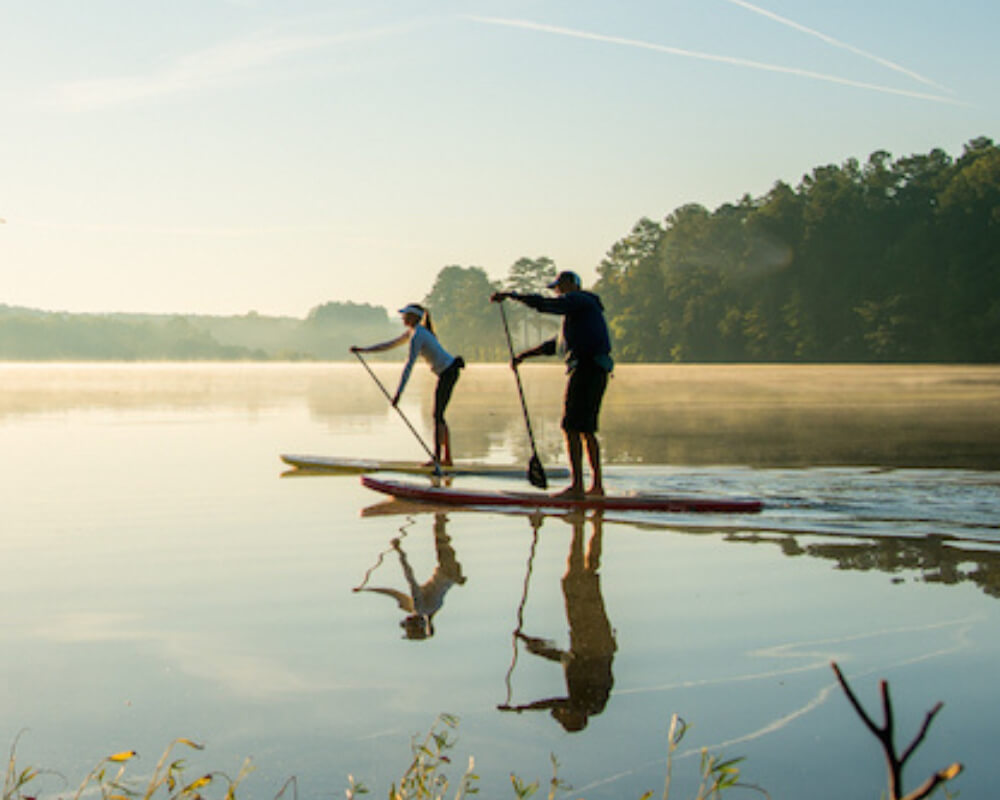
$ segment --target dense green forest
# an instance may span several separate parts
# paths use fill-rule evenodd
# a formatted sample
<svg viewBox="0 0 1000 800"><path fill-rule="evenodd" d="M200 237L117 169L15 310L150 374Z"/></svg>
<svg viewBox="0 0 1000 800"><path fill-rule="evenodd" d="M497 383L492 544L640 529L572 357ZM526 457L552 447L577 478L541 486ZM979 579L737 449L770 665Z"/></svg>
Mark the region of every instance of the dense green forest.
<svg viewBox="0 0 1000 800"><path fill-rule="evenodd" d="M1000 360L1000 148L982 137L967 144L961 157L954 160L941 150L894 160L885 151L874 152L863 166L853 159L840 166L817 167L794 188L779 182L762 198L749 197L711 212L695 204L678 208L661 224L642 219L627 236L613 246L599 268L598 288L609 309L618 356L629 361L889 361L990 362Z"/></svg>
<svg viewBox="0 0 1000 800"><path fill-rule="evenodd" d="M778 181L764 197L745 197L711 211L695 204L679 207L662 222L641 218L624 238L613 244L599 265L596 289L605 303L618 361L640 362L994 362L1000 360L1000 149L988 138L976 138L955 159L940 149L896 159L880 150L866 160L817 167L794 187ZM383 307L332 302L315 307L305 319L249 314L237 317L66 314L0 306L0 359L345 359L350 344L381 341L399 332L400 326ZM556 263L544 256L516 260L502 280L492 280L483 267L444 266L425 299L445 346L471 360L503 360L507 351L498 309L487 300L496 288L538 292L557 271ZM505 306L517 348L551 335L555 323L514 303Z"/></svg>
<svg viewBox="0 0 1000 800"><path fill-rule="evenodd" d="M885 151L874 152L863 165L853 158L842 165L818 166L794 188L780 181L762 198L746 197L712 211L696 204L679 207L661 223L642 218L625 237L613 245L599 266L596 288L605 304L619 362L994 362L1000 360L1000 148L987 138L971 140L957 160L940 150L895 160ZM482 268L451 266L442 271L427 300L438 312L439 327L445 342L459 341L475 358L503 357L502 329L485 299L492 285ZM557 271L551 260L543 258L516 261L502 285L508 289L535 290ZM539 337L544 331L525 330L525 311L512 303L523 338Z"/></svg>

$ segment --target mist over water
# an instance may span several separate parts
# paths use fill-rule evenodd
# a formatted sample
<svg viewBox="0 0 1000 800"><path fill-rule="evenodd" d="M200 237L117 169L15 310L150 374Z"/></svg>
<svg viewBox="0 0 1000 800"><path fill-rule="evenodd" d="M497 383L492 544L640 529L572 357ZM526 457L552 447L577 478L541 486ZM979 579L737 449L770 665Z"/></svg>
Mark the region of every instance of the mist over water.
<svg viewBox="0 0 1000 800"><path fill-rule="evenodd" d="M622 365L615 370L602 415L602 443L609 462L636 464L782 466L847 466L1000 468L1000 369L988 366L851 365ZM305 405L314 421L337 429L367 420L373 425L392 417L378 389L355 364L181 364L141 365L74 364L0 365L4 391L0 398L0 417L82 410L192 409L217 406L250 410ZM527 452L518 398L507 366L477 364L465 373L450 410L450 425L460 432L463 460L494 459ZM562 459L562 437L558 427L564 379L560 366L522 365L529 407L544 450L553 459ZM402 426L388 425L351 455L368 458L384 452L400 458L420 447L414 440L392 436L407 433ZM432 397L427 376L417 372L401 406L429 427ZM383 383L392 388L398 379L399 365L374 365ZM315 450L315 439L303 445Z"/></svg>

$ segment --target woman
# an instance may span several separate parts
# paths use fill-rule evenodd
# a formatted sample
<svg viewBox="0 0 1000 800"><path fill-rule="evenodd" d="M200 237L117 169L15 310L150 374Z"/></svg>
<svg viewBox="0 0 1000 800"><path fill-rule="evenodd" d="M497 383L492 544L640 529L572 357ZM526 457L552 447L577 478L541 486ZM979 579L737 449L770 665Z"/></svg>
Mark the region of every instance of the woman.
<svg viewBox="0 0 1000 800"><path fill-rule="evenodd" d="M434 442L434 459L437 464L451 467L452 461L449 430L445 421L444 414L460 372L465 365L461 356L453 357L440 344L434 333L429 311L419 304L412 303L399 310L407 330L395 339L368 347L352 346L351 352L379 352L393 349L409 342L409 355L392 402L396 406L408 381L414 362L421 355L428 363L438 379L435 395L434 412L435 431Z"/></svg>

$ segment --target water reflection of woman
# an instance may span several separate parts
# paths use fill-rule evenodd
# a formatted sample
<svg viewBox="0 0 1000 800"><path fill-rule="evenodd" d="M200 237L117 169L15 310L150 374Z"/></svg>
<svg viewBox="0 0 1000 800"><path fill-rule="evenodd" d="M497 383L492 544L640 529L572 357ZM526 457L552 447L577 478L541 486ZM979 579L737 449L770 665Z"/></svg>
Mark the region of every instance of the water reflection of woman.
<svg viewBox="0 0 1000 800"><path fill-rule="evenodd" d="M437 565L429 580L421 584L417 580L398 536L391 541L392 549L397 553L404 577L409 589L408 593L387 587L368 587L364 585L355 588L354 592L365 591L383 594L395 598L399 607L408 614L400 623L406 638L416 640L426 639L434 634L433 618L443 605L445 595L452 586L466 581L446 530L447 516L442 513L435 514L434 531Z"/></svg>
<svg viewBox="0 0 1000 800"><path fill-rule="evenodd" d="M529 636L519 630L514 633L532 654L562 663L568 696L547 698L516 706L502 705L501 710L520 711L549 709L551 714L569 732L579 731L586 727L590 717L600 713L607 704L613 684L612 663L617 647L611 625L606 612L600 587L599 571L602 541L602 520L599 513L592 517L593 533L585 552L584 545L584 518L582 514L574 514L569 518L573 526L573 535L562 585L569 630L569 650L560 650L551 640Z"/></svg>

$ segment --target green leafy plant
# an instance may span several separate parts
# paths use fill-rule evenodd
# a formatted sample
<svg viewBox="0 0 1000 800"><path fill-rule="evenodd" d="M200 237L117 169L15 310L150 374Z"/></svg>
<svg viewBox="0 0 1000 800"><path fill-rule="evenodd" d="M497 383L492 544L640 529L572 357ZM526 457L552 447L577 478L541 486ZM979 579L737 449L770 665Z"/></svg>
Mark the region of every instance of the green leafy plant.
<svg viewBox="0 0 1000 800"><path fill-rule="evenodd" d="M80 800L84 795L93 793L95 789L103 800L151 800L158 795L169 800L204 800L206 790L214 786L220 786L224 800L235 800L237 787L252 770L251 761L246 760L235 778L217 770L191 779L186 774L186 766L183 759L170 760L174 750L178 745L202 751L203 746L187 738L177 738L167 747L145 784L128 780L126 773L129 764L139 756L134 750L123 751L105 757L86 775L72 796L72 800ZM5 774L2 800L33 800L36 795L27 793L27 786L46 773L31 767L19 770L15 755L17 739L11 749Z"/></svg>
<svg viewBox="0 0 1000 800"><path fill-rule="evenodd" d="M724 759L721 754L711 754L706 748L702 748L700 763L700 783L694 800L718 800L724 790L735 788L750 789L768 797L768 793L758 786L741 782L739 765L745 759L741 758ZM662 799L669 800L673 767L673 756L688 730L688 724L675 712L671 718L667 739L667 753L666 774ZM650 791L641 796L640 800L649 800L654 794Z"/></svg>
<svg viewBox="0 0 1000 800"><path fill-rule="evenodd" d="M440 714L421 741L414 740L411 744L413 759L401 778L398 787L393 783L389 793L390 800L443 800L449 787L449 782L442 769L445 765L451 764L451 760L447 753L453 748L455 741L450 732L457 728L458 720L454 715ZM474 759L470 756L467 769L459 781L455 795L455 800L478 792L476 785L479 779L474 770Z"/></svg>
<svg viewBox="0 0 1000 800"><path fill-rule="evenodd" d="M36 779L41 774L39 770L29 767L19 771L15 759L16 747L21 735L20 732L11 746L5 773L2 800L14 800L23 797L22 789Z"/></svg>

